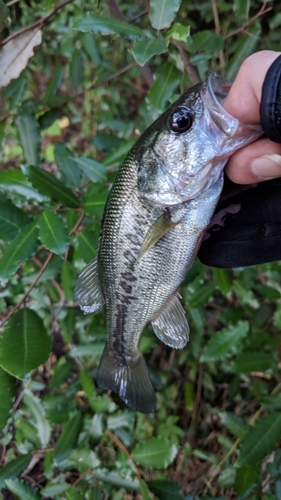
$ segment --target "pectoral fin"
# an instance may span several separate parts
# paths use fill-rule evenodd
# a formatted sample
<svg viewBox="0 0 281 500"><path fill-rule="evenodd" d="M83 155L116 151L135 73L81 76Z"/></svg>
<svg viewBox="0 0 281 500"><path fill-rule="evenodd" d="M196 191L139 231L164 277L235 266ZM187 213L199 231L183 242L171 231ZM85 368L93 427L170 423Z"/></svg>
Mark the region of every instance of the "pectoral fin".
<svg viewBox="0 0 281 500"><path fill-rule="evenodd" d="M155 221L146 234L143 244L140 251L139 258L140 258L151 248L171 229L180 222L173 222L168 219L165 213Z"/></svg>
<svg viewBox="0 0 281 500"><path fill-rule="evenodd" d="M93 260L85 267L78 277L75 287L74 296L80 307L84 312L85 314L94 312L98 309L103 305L105 301L102 292L98 272L98 260L96 255Z"/></svg>
<svg viewBox="0 0 281 500"><path fill-rule="evenodd" d="M179 300L177 295L173 295L168 301L156 319L151 322L154 332L162 342L173 348L180 349L184 347L189 339L189 328L184 309L183 308Z"/></svg>

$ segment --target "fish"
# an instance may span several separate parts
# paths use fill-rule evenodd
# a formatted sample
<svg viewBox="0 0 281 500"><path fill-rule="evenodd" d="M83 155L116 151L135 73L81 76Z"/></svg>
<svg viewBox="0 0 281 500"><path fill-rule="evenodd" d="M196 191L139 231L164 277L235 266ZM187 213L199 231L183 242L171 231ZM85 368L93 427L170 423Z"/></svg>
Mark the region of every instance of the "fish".
<svg viewBox="0 0 281 500"><path fill-rule="evenodd" d="M105 303L107 322L107 340L96 374L97 384L118 394L123 401L134 410L144 413L156 412L156 396L146 364L139 348L141 336L145 326L150 323L157 337L171 348L182 349L189 340L189 328L178 290L196 256L206 229L212 217L223 187L223 169L229 156L236 150L260 137L260 126L242 124L225 110L222 104L232 84L215 72L211 72L206 80L189 89L157 119L138 139L120 167L106 202L99 237L97 254L78 276L75 288L75 299L84 313L94 313Z"/></svg>

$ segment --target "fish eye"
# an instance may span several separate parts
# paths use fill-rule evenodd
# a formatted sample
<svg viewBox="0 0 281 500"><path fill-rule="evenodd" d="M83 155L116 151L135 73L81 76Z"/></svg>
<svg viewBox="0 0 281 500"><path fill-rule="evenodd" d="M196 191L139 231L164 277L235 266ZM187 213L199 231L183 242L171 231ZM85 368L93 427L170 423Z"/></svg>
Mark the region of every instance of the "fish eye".
<svg viewBox="0 0 281 500"><path fill-rule="evenodd" d="M172 131L179 133L181 133L185 132L190 129L191 126L193 122L193 115L190 109L186 107L182 106L172 113L170 117L170 127Z"/></svg>

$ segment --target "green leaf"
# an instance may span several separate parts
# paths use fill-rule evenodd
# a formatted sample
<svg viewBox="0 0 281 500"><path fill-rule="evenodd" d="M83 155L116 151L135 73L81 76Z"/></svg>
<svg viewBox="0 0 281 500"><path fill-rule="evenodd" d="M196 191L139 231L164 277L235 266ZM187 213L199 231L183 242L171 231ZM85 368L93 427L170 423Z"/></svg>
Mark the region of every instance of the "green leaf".
<svg viewBox="0 0 281 500"><path fill-rule="evenodd" d="M167 41L150 38L148 38L143 40L135 42L132 49L132 53L137 63L143 66L151 57L167 52L168 48Z"/></svg>
<svg viewBox="0 0 281 500"><path fill-rule="evenodd" d="M39 236L44 246L53 252L63 256L67 248L69 242L69 238L66 227L64 223L61 218L50 210L46 210L40 217L38 222L39 226Z"/></svg>
<svg viewBox="0 0 281 500"><path fill-rule="evenodd" d="M39 124L35 117L26 109L26 108L22 108L19 112L15 121L16 126L20 137L20 141L23 148L24 152L25 159L28 164L36 166L39 165L40 159L40 146L41 140L39 128Z"/></svg>
<svg viewBox="0 0 281 500"><path fill-rule="evenodd" d="M181 3L181 0L150 0L150 12L149 16L152 27L157 30L161 30L170 26L175 18Z"/></svg>
<svg viewBox="0 0 281 500"><path fill-rule="evenodd" d="M39 365L45 363L49 356L51 348L51 339L46 330L42 320L35 311L26 308L18 311L8 320L1 338L0 345L0 364L8 371L16 376L21 378Z"/></svg>
<svg viewBox="0 0 281 500"><path fill-rule="evenodd" d="M51 97L55 95L60 87L63 78L64 70L64 66L58 65L55 68L54 73L50 80L49 81L47 88L42 100L45 104L49 101ZM39 119L40 124L40 120L41 116Z"/></svg>
<svg viewBox="0 0 281 500"><path fill-rule="evenodd" d="M86 16L78 20L73 24L73 28L80 31L85 32L99 33L101 35L118 34L122 36L131 40L143 38L143 31L139 28L131 25L123 21L117 20L111 17L103 17L87 13Z"/></svg>
<svg viewBox="0 0 281 500"><path fill-rule="evenodd" d="M227 295L225 294L229 293L232 288L233 279L232 276L232 272L228 269L212 268L212 271L213 277L217 286L222 294Z"/></svg>
<svg viewBox="0 0 281 500"><path fill-rule="evenodd" d="M8 280L12 274L14 274L18 267L20 262L23 262L35 254L37 247L38 229L35 221L25 226L11 243L5 247L2 259L0 262L0 283L5 284Z"/></svg>
<svg viewBox="0 0 281 500"><path fill-rule="evenodd" d="M87 214L101 219L103 214L104 208L109 192L109 190L102 185L94 184L90 183L88 187L84 194L83 199L83 209L85 212Z"/></svg>
<svg viewBox="0 0 281 500"><path fill-rule="evenodd" d="M25 470L29 464L32 458L32 454L28 453L27 455L20 456L11 461L10 461L5 465L1 467L0 474L0 490L5 487L5 481L9 479L13 479L18 477Z"/></svg>
<svg viewBox="0 0 281 500"><path fill-rule="evenodd" d="M99 467L101 463L99 459L97 457L96 453L89 449L81 448L77 449L74 449L71 454L69 458L70 461L75 463L77 468L81 474L82 473L84 472L88 469L93 469Z"/></svg>
<svg viewBox="0 0 281 500"><path fill-rule="evenodd" d="M50 439L51 433L51 428L48 420L46 416L45 410L40 399L33 394L29 389L25 389L24 402L32 416L32 420L37 430L37 433L41 443L42 448L45 448L48 443Z"/></svg>
<svg viewBox="0 0 281 500"><path fill-rule="evenodd" d="M8 419L13 408L14 399L16 394L16 379L8 373L0 366L0 435L5 427ZM2 477L0 471L0 484ZM1 485L0 488L1 491Z"/></svg>
<svg viewBox="0 0 281 500"><path fill-rule="evenodd" d="M81 171L75 163L75 157L71 151L63 144L59 143L55 144L54 152L55 160L58 168L62 173L65 180L67 184L74 188L80 186L81 178Z"/></svg>
<svg viewBox="0 0 281 500"><path fill-rule="evenodd" d="M74 193L55 177L55 176L44 170L31 166L28 170L28 176L32 184L36 189L43 194L48 196L52 199L69 207L73 208L77 208L80 206L78 198L76 197Z"/></svg>
<svg viewBox="0 0 281 500"><path fill-rule="evenodd" d="M248 21L249 15L250 4L250 0L234 0L233 3L233 10L235 17L239 24L244 24Z"/></svg>
<svg viewBox="0 0 281 500"><path fill-rule="evenodd" d="M40 500L40 498L39 494L35 488L33 487L27 482L17 479L9 479L5 481L6 487L9 491L15 495L19 500Z"/></svg>
<svg viewBox="0 0 281 500"><path fill-rule="evenodd" d="M237 467L243 467L246 465L253 465L260 462L265 456L269 455L274 448L278 445L279 440L281 437L281 413L273 412L272 413L261 418L257 422L247 433L242 440L240 450L240 454L236 463Z"/></svg>
<svg viewBox="0 0 281 500"><path fill-rule="evenodd" d="M148 110L149 110L152 119L156 119L163 111L167 105L168 101L175 90L178 86L179 82L179 72L172 63L166 62L157 73L154 82L147 95L146 101Z"/></svg>
<svg viewBox="0 0 281 500"><path fill-rule="evenodd" d="M248 430L249 426L244 422L242 418L232 413L224 411L221 411L217 413L221 422L226 428L229 432L230 432L235 436L239 438L242 438Z"/></svg>
<svg viewBox="0 0 281 500"><path fill-rule="evenodd" d="M254 466L248 465L250 466L245 466L237 469L234 487L237 495L245 497L250 494L253 488L257 486L261 473L260 469L260 465Z"/></svg>
<svg viewBox="0 0 281 500"><path fill-rule="evenodd" d="M149 440L143 441L137 444L132 451L132 456L136 463L144 466L158 468L166 468L172 463L176 456L178 452L178 447L174 444L166 440L159 438L152 438Z"/></svg>
<svg viewBox="0 0 281 500"><path fill-rule="evenodd" d="M75 276L73 265L68 261L64 261L62 265L61 274L62 285L64 292L66 301L73 301L74 299L73 295L74 285L76 278L76 274Z"/></svg>
<svg viewBox="0 0 281 500"><path fill-rule="evenodd" d="M256 372L264 372L269 369L272 368L275 362L272 356L273 355L269 353L257 352L249 352L247 353L242 353L232 362L231 366L232 370L239 373Z"/></svg>
<svg viewBox="0 0 281 500"><path fill-rule="evenodd" d="M0 185L1 189L8 192L17 193L23 196L27 199L34 199L40 201L43 199L42 195L37 192L28 181L22 171L18 170L9 169L0 172Z"/></svg>
<svg viewBox="0 0 281 500"><path fill-rule="evenodd" d="M183 496L180 492L180 486L177 484L173 482L166 480L151 480L146 483L150 491L155 495L156 495L159 500L184 500Z"/></svg>
<svg viewBox="0 0 281 500"><path fill-rule="evenodd" d="M120 166L131 149L136 141L134 138L130 138L132 139L121 140L118 146L114 147L111 151L106 157L103 161L103 165L111 169L115 168Z"/></svg>
<svg viewBox="0 0 281 500"><path fill-rule="evenodd" d="M151 500L152 498L152 497L146 484L142 479L140 482L140 492L142 496L142 500Z"/></svg>
<svg viewBox="0 0 281 500"><path fill-rule="evenodd" d="M234 80L242 63L248 56L254 52L259 42L261 31L261 24L257 21L248 29L247 34L240 36L239 40L237 44L235 52L229 63L227 67L227 73L226 78L232 81Z"/></svg>
<svg viewBox="0 0 281 500"><path fill-rule="evenodd" d="M73 86L80 86L83 80L84 66L84 60L83 58L81 49L78 49L73 52L69 66L70 85Z"/></svg>
<svg viewBox="0 0 281 500"><path fill-rule="evenodd" d="M241 342L246 336L249 330L249 326L248 322L244 321L239 321L236 325L232 325L219 331L215 333L204 347L203 352L200 358L200 362L208 362L222 359L224 357L231 355L237 351L237 348Z"/></svg>
<svg viewBox="0 0 281 500"><path fill-rule="evenodd" d="M49 484L46 486L41 490L40 489L40 494L44 497L55 498L59 496L59 498L66 498L61 494L63 493L69 488L69 484L64 481L59 481L61 482L56 482L53 484Z"/></svg>
<svg viewBox="0 0 281 500"><path fill-rule="evenodd" d="M167 39L172 38L177 41L181 42L186 43L188 38L190 35L190 26L185 26L179 23L174 23L172 27L165 33L165 38Z"/></svg>
<svg viewBox="0 0 281 500"><path fill-rule="evenodd" d="M220 35L215 34L212 30L204 30L197 33L192 36L192 42L188 45L188 50L193 53L201 52L210 53L213 55L218 52L224 48L224 38Z"/></svg>
<svg viewBox="0 0 281 500"><path fill-rule="evenodd" d="M84 172L88 179L94 182L102 182L106 180L106 170L103 164L93 159L88 158L83 156L78 158L73 158L73 162L75 163L78 168Z"/></svg>
<svg viewBox="0 0 281 500"><path fill-rule="evenodd" d="M86 227L80 234L78 240L78 248L75 254L75 258L80 258L84 260L84 262L89 262L97 252L97 248L98 232L94 232L91 228Z"/></svg>
<svg viewBox="0 0 281 500"><path fill-rule="evenodd" d="M57 442L55 447L54 454L55 461L57 465L68 457L76 445L79 434L82 424L82 416L80 413L76 413L66 424L62 434Z"/></svg>
<svg viewBox="0 0 281 500"><path fill-rule="evenodd" d="M17 207L8 199L4 197L1 197L0 212L0 239L3 239L4 241L8 241L14 238L22 228L26 226L29 221L30 223L30 217L22 210Z"/></svg>

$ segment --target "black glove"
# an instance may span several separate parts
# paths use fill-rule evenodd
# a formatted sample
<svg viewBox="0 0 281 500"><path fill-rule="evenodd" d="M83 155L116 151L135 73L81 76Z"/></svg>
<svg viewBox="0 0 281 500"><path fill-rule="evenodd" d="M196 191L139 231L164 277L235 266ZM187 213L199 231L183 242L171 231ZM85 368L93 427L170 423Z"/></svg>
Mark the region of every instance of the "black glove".
<svg viewBox="0 0 281 500"><path fill-rule="evenodd" d="M202 263L211 266L225 268L245 266L281 260L281 179L274 179L251 186L239 186L226 179L226 186L223 191L222 196L205 236L198 255ZM263 84L260 108L261 124L266 136L274 142L281 143L281 56L279 56L270 67L267 73Z"/></svg>

